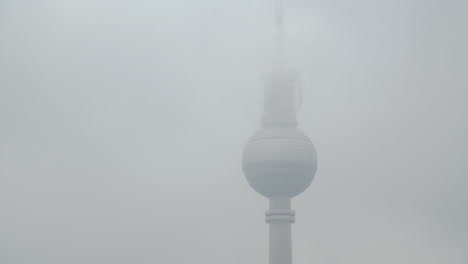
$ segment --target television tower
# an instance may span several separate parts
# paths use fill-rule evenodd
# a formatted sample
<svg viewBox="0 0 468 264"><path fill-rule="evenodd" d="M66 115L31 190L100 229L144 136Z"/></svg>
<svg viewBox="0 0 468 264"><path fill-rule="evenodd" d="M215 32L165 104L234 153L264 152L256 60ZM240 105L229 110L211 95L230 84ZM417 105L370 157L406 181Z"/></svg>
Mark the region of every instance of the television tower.
<svg viewBox="0 0 468 264"><path fill-rule="evenodd" d="M269 199L269 209L265 213L266 221L269 225L269 264L292 264L291 224L295 222L295 213L291 208L291 199L301 193L309 187L317 169L317 156L316 151L311 141L304 132L298 129L296 113L302 102L299 75L298 71L287 65L284 43L283 28L283 0L276 0L276 36L275 59L271 70L264 75L264 111L261 122L262 128L255 133L246 144L243 155L243 171L251 187L261 194Z"/></svg>

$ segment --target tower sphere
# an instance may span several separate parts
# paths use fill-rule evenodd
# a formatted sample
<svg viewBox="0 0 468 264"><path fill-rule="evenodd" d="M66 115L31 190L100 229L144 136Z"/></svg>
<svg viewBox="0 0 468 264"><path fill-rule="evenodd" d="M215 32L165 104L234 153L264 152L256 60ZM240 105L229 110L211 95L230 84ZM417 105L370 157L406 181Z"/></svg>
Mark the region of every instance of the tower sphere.
<svg viewBox="0 0 468 264"><path fill-rule="evenodd" d="M244 149L243 158L243 171L250 185L259 193L266 197L283 196L293 197L301 193L309 186L315 175L317 168L317 156L315 148L309 138L299 129L292 127L285 127L283 128L263 128L256 132L248 141Z"/></svg>

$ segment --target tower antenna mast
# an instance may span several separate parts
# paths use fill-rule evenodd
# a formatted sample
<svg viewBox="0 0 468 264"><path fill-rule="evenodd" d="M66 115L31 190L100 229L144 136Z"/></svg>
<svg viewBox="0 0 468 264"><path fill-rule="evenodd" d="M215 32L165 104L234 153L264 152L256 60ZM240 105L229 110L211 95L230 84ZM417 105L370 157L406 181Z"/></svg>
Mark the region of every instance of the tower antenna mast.
<svg viewBox="0 0 468 264"><path fill-rule="evenodd" d="M283 0L275 0L275 13L276 35L276 59L281 63L286 61L285 49L284 40L284 9Z"/></svg>

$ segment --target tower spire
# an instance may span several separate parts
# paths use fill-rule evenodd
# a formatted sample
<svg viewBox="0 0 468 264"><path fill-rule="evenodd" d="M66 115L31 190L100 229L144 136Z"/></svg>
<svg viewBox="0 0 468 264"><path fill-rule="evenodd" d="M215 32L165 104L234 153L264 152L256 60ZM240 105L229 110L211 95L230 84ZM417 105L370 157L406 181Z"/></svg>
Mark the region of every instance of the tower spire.
<svg viewBox="0 0 468 264"><path fill-rule="evenodd" d="M275 0L275 42L274 61L272 69L264 75L265 98L264 101L264 113L262 119L262 127L297 127L296 111L302 102L301 96L299 73L296 69L289 67L287 63L284 40L284 9L283 0Z"/></svg>
<svg viewBox="0 0 468 264"><path fill-rule="evenodd" d="M285 48L284 43L284 11L283 0L275 0L275 14L276 36L276 47L275 56L278 64L279 63L284 63L286 60Z"/></svg>

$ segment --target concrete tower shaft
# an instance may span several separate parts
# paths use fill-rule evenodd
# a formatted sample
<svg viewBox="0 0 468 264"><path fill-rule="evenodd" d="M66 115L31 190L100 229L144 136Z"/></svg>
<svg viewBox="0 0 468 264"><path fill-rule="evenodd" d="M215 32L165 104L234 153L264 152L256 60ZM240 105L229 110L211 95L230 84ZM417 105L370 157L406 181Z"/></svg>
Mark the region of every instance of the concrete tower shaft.
<svg viewBox="0 0 468 264"><path fill-rule="evenodd" d="M266 211L265 215L266 217L266 221L269 225L269 264L292 264L292 246L291 225L295 220L295 212L291 208L291 198L284 196L270 197L270 209Z"/></svg>

